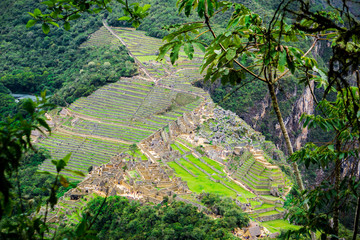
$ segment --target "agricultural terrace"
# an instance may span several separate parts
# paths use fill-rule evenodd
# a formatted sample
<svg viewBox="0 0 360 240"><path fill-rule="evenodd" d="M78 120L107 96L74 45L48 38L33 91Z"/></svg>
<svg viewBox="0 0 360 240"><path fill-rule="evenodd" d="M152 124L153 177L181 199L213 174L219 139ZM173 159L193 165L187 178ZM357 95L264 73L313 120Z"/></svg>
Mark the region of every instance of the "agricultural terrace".
<svg viewBox="0 0 360 240"><path fill-rule="evenodd" d="M118 153L128 149L128 145L113 141L108 141L101 139L86 137L81 137L74 134L68 134L57 131L37 145L47 148L51 153L52 159L61 159L69 153L72 152L71 158L68 164L68 168L73 170L80 171L87 173L89 167L93 165L100 165L109 161L110 158ZM55 168L49 158L41 165L40 170L54 172ZM70 173L64 172L62 173L73 180L81 180L80 176L75 176Z"/></svg>
<svg viewBox="0 0 360 240"><path fill-rule="evenodd" d="M192 149L178 141L171 145L171 148L176 151L179 151L182 157L174 161L168 162L168 165L175 170L177 176L181 177L182 179L186 181L191 191L198 193L205 192L215 193L239 199L242 203L248 203L251 199L256 197L256 195L246 190L232 180L227 177L223 170L225 166L205 156L198 158L191 153Z"/></svg>
<svg viewBox="0 0 360 240"><path fill-rule="evenodd" d="M278 231L278 225L287 229L291 229L295 227L282 218L284 211L281 198L270 195L269 185L268 181L270 174L273 180L271 186L276 185L283 186L288 181L277 167L272 165L267 167L272 169L266 169L261 163L257 161L259 153L254 157L250 157L247 161L236 173L231 176L226 171L225 165L202 154L196 151L196 157L194 154L196 146L180 137L171 145L172 151L177 151L181 157L167 163L170 167L174 169L176 175L186 181L191 191L196 193L207 192L228 196L236 199L240 202L249 206L248 211L253 220L264 221L268 224L269 230L274 232ZM243 179L250 179L255 182L253 186ZM244 188L244 185L251 187L252 191Z"/></svg>
<svg viewBox="0 0 360 240"><path fill-rule="evenodd" d="M149 72L151 76L158 79L158 83L160 86L164 86L192 92L199 94L204 94L203 90L192 86L191 83L201 78L199 71L202 60L203 53L195 48L194 58L190 61L186 56L184 52L180 50L179 59L174 67L171 65L169 57L166 55L166 62L157 62L156 59L159 52L159 48L164 44L160 39L145 36L145 32L139 31L135 31L131 29L117 28L113 28L114 31L126 44L131 53L139 60L144 68Z"/></svg>
<svg viewBox="0 0 360 240"><path fill-rule="evenodd" d="M120 46L122 45L120 41L108 31L105 27L101 27L100 29L89 36L88 40L81 44L80 47L81 48L97 46Z"/></svg>
<svg viewBox="0 0 360 240"><path fill-rule="evenodd" d="M52 134L38 145L49 149L54 159L63 158L67 153L71 152L72 156L69 162L69 168L87 173L89 166L97 166L109 161L111 157L118 153L128 151L130 144L137 143L164 127L170 122L175 120L186 112L194 110L202 101L201 96L206 94L203 90L194 87L189 83L200 76L197 72L188 68L189 72L182 69L176 69L165 62L159 63L155 61L156 53L161 45L161 40L145 36L143 32L121 29L114 29L126 43L139 62L143 63L154 79L154 81L138 76L130 78L123 78L116 82L107 85L99 89L89 96L78 99L67 108L68 115L59 117L59 115L52 117L56 119L61 118ZM106 28L102 27L88 38L80 47L99 46L115 47L122 45L121 41ZM41 169L56 172L49 159L42 164ZM159 79L165 76L164 85L158 83ZM156 68L151 68L146 62L151 62ZM67 174L72 179L79 179L79 177ZM195 60L193 64L198 65ZM140 156L143 160L145 156Z"/></svg>
<svg viewBox="0 0 360 240"><path fill-rule="evenodd" d="M63 118L51 136L42 141L39 145L50 150L53 158L58 159L64 157L68 152L72 153L68 168L86 173L90 166L102 164L108 162L111 157L121 152L125 152L143 160L148 159L140 150L130 151L130 144L137 143L165 126L171 121L175 120L185 112L191 111L196 108L207 95L203 90L192 86L193 82L201 78L198 69L201 63L201 54L197 49L193 61L186 60L184 52L180 52L180 58L176 66L171 66L168 55L164 62L156 62L159 47L163 44L161 40L145 36L144 32L121 28L112 28L117 38L103 26L99 31L95 32L81 47L92 46L120 46L121 42L117 37L121 39L134 57L150 78L145 78L141 76L121 79L117 82L105 86L95 92L87 98L80 98L68 107L69 114ZM194 152L195 146L180 138L171 145L172 151L178 151L181 157L167 163L174 170L176 175L186 181L191 191L198 193L205 191L235 198L242 203L248 204L251 216L254 220L265 221L264 225L272 232L296 227L281 219L284 210L279 202L280 198L271 196L269 190L271 186L287 186L289 180L285 178L279 168L265 168L264 163L255 159L263 160L263 156L257 156L250 158L231 177L225 170L224 164L216 161L204 155L199 156ZM49 158L41 166L40 170L56 171ZM78 176L74 176L69 173L65 173L70 179L81 180ZM270 176L274 180L270 186L267 180ZM76 216L72 214L70 221L77 221ZM64 207L69 207L70 201L64 201ZM244 185L254 190L252 191L245 190Z"/></svg>
<svg viewBox="0 0 360 240"><path fill-rule="evenodd" d="M71 105L68 109L80 117L93 119L95 121L104 121L108 124L119 124L139 129L144 135L137 139L138 141L150 135L159 128L163 127L183 114L184 112L191 111L201 102L201 98L185 93L178 92L174 90L151 85L152 83L139 79L132 78L130 79L122 79L115 83L106 86L98 90L88 97L79 99Z"/></svg>

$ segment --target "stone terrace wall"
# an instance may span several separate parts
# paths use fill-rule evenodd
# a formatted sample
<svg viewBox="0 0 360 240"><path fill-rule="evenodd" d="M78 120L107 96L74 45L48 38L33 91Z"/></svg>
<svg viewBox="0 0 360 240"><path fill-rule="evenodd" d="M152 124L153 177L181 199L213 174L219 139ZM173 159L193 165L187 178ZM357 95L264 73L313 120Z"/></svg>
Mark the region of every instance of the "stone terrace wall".
<svg viewBox="0 0 360 240"><path fill-rule="evenodd" d="M171 122L166 126L151 135L143 140L139 144L140 148L146 153L151 154L150 151L154 150L158 153L161 147L165 151L169 150L168 144L170 140L176 138L179 134L189 133L195 130L197 126L201 124L201 118L208 115L212 112L211 109L213 109L214 104L212 100L204 99L204 101L196 108L193 111L184 113L183 115L179 117L174 121ZM151 159L154 160L153 156Z"/></svg>

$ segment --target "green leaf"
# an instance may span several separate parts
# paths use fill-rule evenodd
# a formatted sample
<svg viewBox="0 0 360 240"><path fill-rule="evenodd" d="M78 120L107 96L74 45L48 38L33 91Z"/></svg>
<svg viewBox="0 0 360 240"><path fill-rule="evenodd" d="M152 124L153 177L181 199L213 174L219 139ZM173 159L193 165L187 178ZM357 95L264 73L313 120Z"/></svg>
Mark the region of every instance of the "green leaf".
<svg viewBox="0 0 360 240"><path fill-rule="evenodd" d="M34 15L36 16L40 16L41 14L41 10L37 8L34 10Z"/></svg>
<svg viewBox="0 0 360 240"><path fill-rule="evenodd" d="M64 29L67 31L71 30L70 29L70 23L69 22L65 22L64 25Z"/></svg>
<svg viewBox="0 0 360 240"><path fill-rule="evenodd" d="M67 165L68 163L68 162L71 157L71 154L73 153L69 153L62 159Z"/></svg>
<svg viewBox="0 0 360 240"><path fill-rule="evenodd" d="M158 60L162 60L168 51L173 47L175 43L173 42L171 42L166 44L162 46L161 46L159 50L160 52L157 58Z"/></svg>
<svg viewBox="0 0 360 240"><path fill-rule="evenodd" d="M54 160L51 160L52 164L55 166L56 166L58 161Z"/></svg>
<svg viewBox="0 0 360 240"><path fill-rule="evenodd" d="M145 4L142 9L143 12L145 12L149 10L151 6L150 4Z"/></svg>
<svg viewBox="0 0 360 240"><path fill-rule="evenodd" d="M211 18L214 14L214 7L212 1L213 0L207 0L208 6L207 5L208 11L208 13Z"/></svg>
<svg viewBox="0 0 360 240"><path fill-rule="evenodd" d="M186 44L185 42L184 48L184 52L186 53L190 60L193 58L194 48L191 42L187 42Z"/></svg>
<svg viewBox="0 0 360 240"><path fill-rule="evenodd" d="M236 50L234 49L229 49L226 54L226 56L225 56L228 61L229 61L235 58L236 54Z"/></svg>
<svg viewBox="0 0 360 240"><path fill-rule="evenodd" d="M47 123L44 119L39 117L38 119L37 117L37 120L41 126L45 128L46 128L50 133L51 129Z"/></svg>
<svg viewBox="0 0 360 240"><path fill-rule="evenodd" d="M49 7L55 6L53 5L55 4L51 1L44 1L40 3L46 5Z"/></svg>
<svg viewBox="0 0 360 240"><path fill-rule="evenodd" d="M198 42L194 42L195 45L204 53L205 53L205 49L206 50L204 45L202 43Z"/></svg>
<svg viewBox="0 0 360 240"><path fill-rule="evenodd" d="M50 21L52 22L48 22L48 23L53 25L59 28L59 24L56 23L56 22Z"/></svg>
<svg viewBox="0 0 360 240"><path fill-rule="evenodd" d="M286 58L287 64L287 65L292 74L296 73L295 72L295 65L293 61L288 57Z"/></svg>
<svg viewBox="0 0 360 240"><path fill-rule="evenodd" d="M30 12L27 13L34 18L36 18L35 14L34 14Z"/></svg>
<svg viewBox="0 0 360 240"><path fill-rule="evenodd" d="M170 57L171 63L174 64L178 58L179 52L182 44L180 43L182 42L178 42L178 44L177 42L171 52Z"/></svg>
<svg viewBox="0 0 360 240"><path fill-rule="evenodd" d="M185 14L188 18L191 12L191 10L194 0L187 0L187 2L185 6Z"/></svg>
<svg viewBox="0 0 360 240"><path fill-rule="evenodd" d="M42 25L42 29L45 34L48 34L50 32L50 28L48 24L44 23Z"/></svg>
<svg viewBox="0 0 360 240"><path fill-rule="evenodd" d="M35 111L35 103L31 100L30 99L26 100L23 104L23 108L31 115L33 115Z"/></svg>
<svg viewBox="0 0 360 240"><path fill-rule="evenodd" d="M120 21L127 21L131 19L131 17L127 16L123 16L117 19Z"/></svg>
<svg viewBox="0 0 360 240"><path fill-rule="evenodd" d="M286 51L283 51L279 53L279 66L278 66L280 71L283 72L284 72L287 59L287 55Z"/></svg>
<svg viewBox="0 0 360 240"><path fill-rule="evenodd" d="M336 151L334 149L334 145L328 145L327 148L333 152Z"/></svg>
<svg viewBox="0 0 360 240"><path fill-rule="evenodd" d="M198 14L200 18L203 18L205 9L205 0L199 0L197 10Z"/></svg>
<svg viewBox="0 0 360 240"><path fill-rule="evenodd" d="M75 20L81 17L81 15L79 14L73 14L75 15L71 15L69 18L69 20Z"/></svg>
<svg viewBox="0 0 360 240"><path fill-rule="evenodd" d="M48 175L52 175L53 174L47 171L43 171L39 170L35 172L38 174Z"/></svg>
<svg viewBox="0 0 360 240"><path fill-rule="evenodd" d="M26 27L27 28L29 28L33 26L37 23L37 20L31 19L27 22Z"/></svg>
<svg viewBox="0 0 360 240"><path fill-rule="evenodd" d="M66 164L64 160L62 159L58 161L57 162L56 167L58 174L60 172L65 168Z"/></svg>

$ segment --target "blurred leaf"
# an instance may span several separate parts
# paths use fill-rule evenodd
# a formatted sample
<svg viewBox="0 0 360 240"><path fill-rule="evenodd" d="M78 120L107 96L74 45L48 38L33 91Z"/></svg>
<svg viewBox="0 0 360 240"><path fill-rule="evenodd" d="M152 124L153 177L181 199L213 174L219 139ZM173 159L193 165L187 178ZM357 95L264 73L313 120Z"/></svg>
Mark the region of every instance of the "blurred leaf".
<svg viewBox="0 0 360 240"><path fill-rule="evenodd" d="M37 23L37 20L31 19L27 22L26 27L29 28L33 26Z"/></svg>
<svg viewBox="0 0 360 240"><path fill-rule="evenodd" d="M71 30L70 29L70 23L69 22L65 22L64 25L64 29L67 31Z"/></svg>
<svg viewBox="0 0 360 240"><path fill-rule="evenodd" d="M50 28L48 24L44 23L42 25L42 29L45 34L48 34L50 32Z"/></svg>
<svg viewBox="0 0 360 240"><path fill-rule="evenodd" d="M60 177L60 182L63 187L67 188L69 185L69 183L66 178L64 178L61 174Z"/></svg>

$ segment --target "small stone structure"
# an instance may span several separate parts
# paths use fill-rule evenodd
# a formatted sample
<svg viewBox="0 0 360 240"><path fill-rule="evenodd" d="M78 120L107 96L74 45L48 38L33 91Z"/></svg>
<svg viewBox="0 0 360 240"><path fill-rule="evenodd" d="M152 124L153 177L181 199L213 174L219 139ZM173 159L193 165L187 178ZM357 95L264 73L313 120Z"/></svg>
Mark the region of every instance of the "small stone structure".
<svg viewBox="0 0 360 240"><path fill-rule="evenodd" d="M163 199L164 196L180 195L190 194L191 192L186 183L177 177L172 177L173 173L173 170L167 166L162 166L158 163L154 163L151 161L126 161L120 156L113 158L111 163L105 164L98 167L94 167L87 178L83 181L75 188L66 193L64 197L70 197L71 200L77 200L83 196L95 193L101 196L112 196L117 195L135 199L146 202L160 203Z"/></svg>

